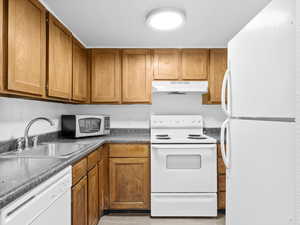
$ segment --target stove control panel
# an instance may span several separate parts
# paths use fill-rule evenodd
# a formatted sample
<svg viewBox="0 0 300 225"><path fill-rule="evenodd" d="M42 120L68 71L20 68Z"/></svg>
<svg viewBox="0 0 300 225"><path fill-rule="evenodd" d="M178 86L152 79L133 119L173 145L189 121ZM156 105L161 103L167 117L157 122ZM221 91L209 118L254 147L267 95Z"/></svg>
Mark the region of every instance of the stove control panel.
<svg viewBox="0 0 300 225"><path fill-rule="evenodd" d="M185 116L163 115L155 115L151 116L151 128L202 128L203 126L203 120L202 116L194 115Z"/></svg>

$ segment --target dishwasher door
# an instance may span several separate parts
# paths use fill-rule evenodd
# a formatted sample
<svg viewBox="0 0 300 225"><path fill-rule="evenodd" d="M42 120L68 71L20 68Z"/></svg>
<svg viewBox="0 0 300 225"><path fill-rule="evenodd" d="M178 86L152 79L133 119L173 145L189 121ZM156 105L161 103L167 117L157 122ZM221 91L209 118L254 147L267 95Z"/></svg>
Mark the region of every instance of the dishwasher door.
<svg viewBox="0 0 300 225"><path fill-rule="evenodd" d="M71 225L71 184L72 184L71 167L70 166L52 177L29 192L7 206L0 211L0 225Z"/></svg>

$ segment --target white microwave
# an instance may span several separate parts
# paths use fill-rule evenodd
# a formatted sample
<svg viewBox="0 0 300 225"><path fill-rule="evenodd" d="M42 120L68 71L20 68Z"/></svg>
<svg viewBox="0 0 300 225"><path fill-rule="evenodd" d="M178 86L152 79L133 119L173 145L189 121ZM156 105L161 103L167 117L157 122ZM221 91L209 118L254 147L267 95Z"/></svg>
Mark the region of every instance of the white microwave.
<svg viewBox="0 0 300 225"><path fill-rule="evenodd" d="M109 135L110 133L110 117L106 115L62 115L62 136L70 138L77 138L93 136Z"/></svg>

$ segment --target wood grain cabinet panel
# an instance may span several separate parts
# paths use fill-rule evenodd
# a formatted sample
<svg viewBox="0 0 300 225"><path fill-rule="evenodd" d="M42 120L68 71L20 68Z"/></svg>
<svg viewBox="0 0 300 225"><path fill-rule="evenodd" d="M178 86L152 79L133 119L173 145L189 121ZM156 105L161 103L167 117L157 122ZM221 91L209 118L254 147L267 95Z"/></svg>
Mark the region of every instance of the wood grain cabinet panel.
<svg viewBox="0 0 300 225"><path fill-rule="evenodd" d="M72 183L73 185L77 183L82 177L86 176L87 172L87 158L84 158L78 162L74 165L73 164L72 171Z"/></svg>
<svg viewBox="0 0 300 225"><path fill-rule="evenodd" d="M6 78L5 80L6 70L6 45L5 43L7 39L7 29L5 23L6 25L7 20L6 15L7 17L6 3L5 5L6 1L4 0L0 0L0 91L3 91L5 88Z"/></svg>
<svg viewBox="0 0 300 225"><path fill-rule="evenodd" d="M149 209L149 158L110 158L110 163L109 168L110 174L109 178L110 182L110 209Z"/></svg>
<svg viewBox="0 0 300 225"><path fill-rule="evenodd" d="M87 157L88 170L90 170L97 165L98 161L98 157L99 157L98 155L98 151L93 151L95 152L90 153Z"/></svg>
<svg viewBox="0 0 300 225"><path fill-rule="evenodd" d="M219 175L218 178L218 190L221 192L225 192L226 190L226 175Z"/></svg>
<svg viewBox="0 0 300 225"><path fill-rule="evenodd" d="M103 213L105 206L105 182L108 182L105 179L106 176L105 175L104 160L101 160L98 165L98 172L99 176L98 185L99 193L98 197L99 211L99 215L100 217L104 214Z"/></svg>
<svg viewBox="0 0 300 225"><path fill-rule="evenodd" d="M222 158L220 156L218 159L218 174L221 175L226 174L226 168Z"/></svg>
<svg viewBox="0 0 300 225"><path fill-rule="evenodd" d="M218 159L217 164L218 162L218 209L223 210L226 208L226 172L226 168L223 161L221 154L221 148L220 144L217 144L217 149Z"/></svg>
<svg viewBox="0 0 300 225"><path fill-rule="evenodd" d="M122 56L122 103L151 103L151 96L152 68L152 61L150 53L150 50L145 50L142 49L138 50L124 50Z"/></svg>
<svg viewBox="0 0 300 225"><path fill-rule="evenodd" d="M109 155L110 157L119 158L142 158L149 157L149 145L147 144L110 144L109 147Z"/></svg>
<svg viewBox="0 0 300 225"><path fill-rule="evenodd" d="M98 166L96 165L95 167L88 172L88 225L96 225L98 224L99 216L99 210L98 193L99 195L98 182L99 177L98 174Z"/></svg>
<svg viewBox="0 0 300 225"><path fill-rule="evenodd" d="M88 97L88 54L86 49L79 43L74 38L73 40L73 72L73 76L72 80L73 84L73 100L80 101L82 102L87 101Z"/></svg>
<svg viewBox="0 0 300 225"><path fill-rule="evenodd" d="M226 209L226 192L219 192L218 195L218 208L219 210L223 210Z"/></svg>
<svg viewBox="0 0 300 225"><path fill-rule="evenodd" d="M220 104L221 102L221 91L223 79L227 68L227 49L211 49L210 52L210 62L209 79L208 77L209 85L209 102L215 104Z"/></svg>
<svg viewBox="0 0 300 225"><path fill-rule="evenodd" d="M92 87L91 94L92 102L99 103L119 103L121 100L121 69L120 54L119 50L98 50L94 49L96 50L92 50Z"/></svg>
<svg viewBox="0 0 300 225"><path fill-rule="evenodd" d="M109 208L109 180L108 178L109 174L108 156L108 145L103 145L105 146L101 146L98 150L99 158L98 156L99 161L98 165L99 181L99 198L98 200L99 204L99 208L100 218L103 214L104 210L110 209Z"/></svg>
<svg viewBox="0 0 300 225"><path fill-rule="evenodd" d="M182 79L185 80L207 80L208 76L208 72L209 54L209 50L205 49L183 49L182 52Z"/></svg>
<svg viewBox="0 0 300 225"><path fill-rule="evenodd" d="M88 211L87 199L88 197L88 188L87 177L82 178L79 183L72 187L72 225L87 225L88 221L87 213Z"/></svg>
<svg viewBox="0 0 300 225"><path fill-rule="evenodd" d="M104 174L102 176L104 187L103 186L104 198L104 203L103 209L105 210L109 209L109 158L105 158L103 162L103 172Z"/></svg>
<svg viewBox="0 0 300 225"><path fill-rule="evenodd" d="M72 35L59 21L49 14L48 31L48 92L48 96L65 99L72 99Z"/></svg>
<svg viewBox="0 0 300 225"><path fill-rule="evenodd" d="M8 3L8 67L7 88L8 90L41 96L45 93L46 58L46 9L36 0L9 0Z"/></svg>
<svg viewBox="0 0 300 225"><path fill-rule="evenodd" d="M154 52L154 58L153 67L154 79L157 80L175 80L179 79L181 69L180 56L180 51L176 49L155 49Z"/></svg>

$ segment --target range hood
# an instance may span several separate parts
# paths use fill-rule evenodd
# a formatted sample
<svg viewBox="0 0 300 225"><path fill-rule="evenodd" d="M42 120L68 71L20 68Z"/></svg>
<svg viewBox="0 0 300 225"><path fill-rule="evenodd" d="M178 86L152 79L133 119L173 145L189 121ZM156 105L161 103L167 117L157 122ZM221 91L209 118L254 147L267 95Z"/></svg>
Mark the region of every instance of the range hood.
<svg viewBox="0 0 300 225"><path fill-rule="evenodd" d="M208 92L208 81L153 81L152 84L152 92L155 93L165 93L176 94L195 93L204 94Z"/></svg>

